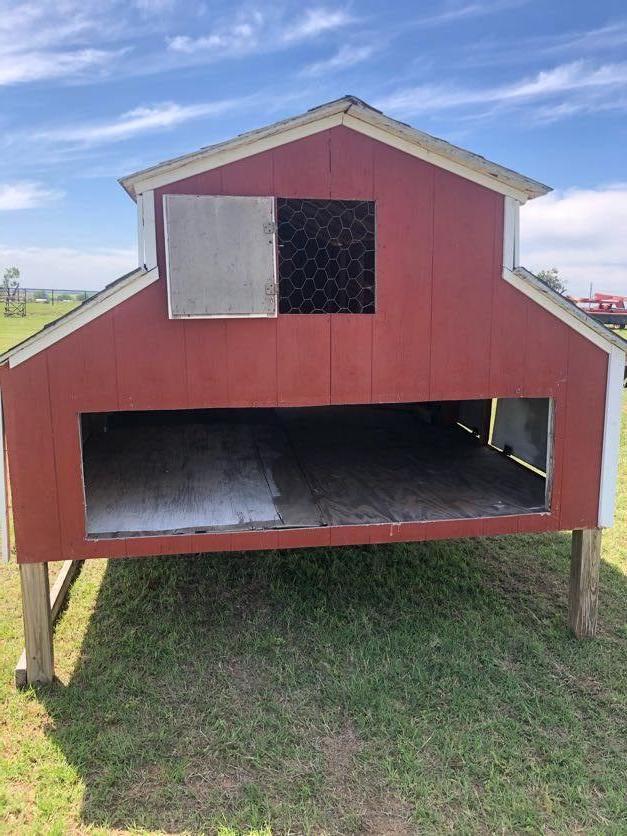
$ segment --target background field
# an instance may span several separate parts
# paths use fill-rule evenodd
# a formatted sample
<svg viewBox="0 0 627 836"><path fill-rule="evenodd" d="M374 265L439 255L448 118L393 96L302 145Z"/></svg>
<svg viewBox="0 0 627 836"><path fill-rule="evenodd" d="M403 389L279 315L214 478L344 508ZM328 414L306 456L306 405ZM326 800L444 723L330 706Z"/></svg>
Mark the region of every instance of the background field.
<svg viewBox="0 0 627 836"><path fill-rule="evenodd" d="M78 302L58 302L54 304L38 303L27 303L27 317L5 317L0 309L0 354L12 346L25 339L40 329L49 322L63 315L77 306Z"/></svg>
<svg viewBox="0 0 627 836"><path fill-rule="evenodd" d="M54 687L19 693L12 688L12 670L22 646L18 576L15 564L0 568L0 833L222 832L379 834L521 832L626 833L627 827L627 421L623 421L617 526L604 535L599 639L576 643L565 628L569 535L523 536L424 544L183 558L88 562L78 580L54 636L59 682Z"/></svg>

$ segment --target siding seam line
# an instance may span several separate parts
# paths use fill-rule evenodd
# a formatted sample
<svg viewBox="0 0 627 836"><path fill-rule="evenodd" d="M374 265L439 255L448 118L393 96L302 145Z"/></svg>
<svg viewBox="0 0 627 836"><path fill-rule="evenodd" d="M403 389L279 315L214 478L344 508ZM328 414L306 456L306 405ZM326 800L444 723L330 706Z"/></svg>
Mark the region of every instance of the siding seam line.
<svg viewBox="0 0 627 836"><path fill-rule="evenodd" d="M59 550L62 557L63 554L64 538L61 520L60 497L58 475L58 462L56 436L54 429L53 407L52 402L50 381L49 352L45 352L46 379L50 417L52 428L52 450L54 469L55 491L55 501L57 512L57 520L59 536Z"/></svg>
<svg viewBox="0 0 627 836"><path fill-rule="evenodd" d="M437 192L436 183L437 171L432 171L432 195L431 218L431 252L430 285L430 294L429 301L430 305L429 320L428 359L427 392L429 402L432 396L432 361L433 327L434 293L434 285L435 279L434 274L436 243L436 196Z"/></svg>
<svg viewBox="0 0 627 836"><path fill-rule="evenodd" d="M571 356L571 342L572 334L569 329L567 340L566 380L566 384L563 399L563 424L560 454L561 459L560 470L559 495L559 520L558 525L560 530L563 530L563 520L564 506L563 499L564 471L566 455L565 454L565 448L567 440L568 418L569 373ZM553 490L555 487L555 479L554 481Z"/></svg>

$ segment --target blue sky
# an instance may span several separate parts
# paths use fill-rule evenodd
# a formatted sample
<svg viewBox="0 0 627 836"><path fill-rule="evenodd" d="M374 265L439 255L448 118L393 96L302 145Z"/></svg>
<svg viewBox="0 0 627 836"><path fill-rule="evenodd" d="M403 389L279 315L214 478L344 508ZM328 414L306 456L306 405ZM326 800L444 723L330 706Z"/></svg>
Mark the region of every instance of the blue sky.
<svg viewBox="0 0 627 836"><path fill-rule="evenodd" d="M116 181L118 176L298 112L350 92L400 119L552 185L557 191L523 208L523 262L533 270L557 265L573 293L583 293L591 280L595 288L627 292L627 5L617 0L435 0L431 2L262 3L173 0L64 0L18 3L0 2L0 267L17 264L26 286L99 287L135 265L135 207Z"/></svg>

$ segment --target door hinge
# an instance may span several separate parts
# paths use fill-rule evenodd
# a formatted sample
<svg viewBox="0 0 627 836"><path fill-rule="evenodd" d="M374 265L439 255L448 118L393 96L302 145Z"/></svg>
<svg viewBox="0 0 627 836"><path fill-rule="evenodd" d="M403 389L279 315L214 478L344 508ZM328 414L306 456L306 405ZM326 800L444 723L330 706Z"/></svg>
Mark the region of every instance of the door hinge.
<svg viewBox="0 0 627 836"><path fill-rule="evenodd" d="M265 284L265 292L267 296L277 296L278 292L277 284L274 282L270 282Z"/></svg>
<svg viewBox="0 0 627 836"><path fill-rule="evenodd" d="M269 222L264 222L263 226L263 230L264 234L275 234L277 229L277 225L275 221L267 221Z"/></svg>

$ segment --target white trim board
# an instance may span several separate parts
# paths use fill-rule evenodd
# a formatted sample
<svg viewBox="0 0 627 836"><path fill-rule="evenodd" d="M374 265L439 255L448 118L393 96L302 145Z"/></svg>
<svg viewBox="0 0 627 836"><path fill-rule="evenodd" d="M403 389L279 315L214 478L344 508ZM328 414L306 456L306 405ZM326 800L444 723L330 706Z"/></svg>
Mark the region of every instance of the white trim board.
<svg viewBox="0 0 627 836"><path fill-rule="evenodd" d="M519 265L519 212L520 204L513 198L505 195L504 200L503 254L503 267L513 271Z"/></svg>
<svg viewBox="0 0 627 836"><path fill-rule="evenodd" d="M239 136L233 139L128 175L118 181L134 200L138 194L224 165L340 125L362 133L495 191L514 197L522 203L529 199L547 193L550 188L534 180L384 115L355 97L348 96L294 117Z"/></svg>
<svg viewBox="0 0 627 836"><path fill-rule="evenodd" d="M148 190L143 195L143 215L144 247L144 260L143 265L146 270L151 270L157 266L156 235L154 191Z"/></svg>
<svg viewBox="0 0 627 836"><path fill-rule="evenodd" d="M143 199L143 195L138 194L136 203L137 215L137 232L138 268L145 266L145 253L144 230Z"/></svg>
<svg viewBox="0 0 627 836"><path fill-rule="evenodd" d="M0 390L0 561L6 564L9 560L10 554L9 531L8 508L8 483L6 465L5 439L2 406L2 395Z"/></svg>
<svg viewBox="0 0 627 836"><path fill-rule="evenodd" d="M612 527L614 520L619 463L620 436L623 387L623 379L625 364L625 354L620 348L612 347L608 357L605 410L602 455L598 521L599 527Z"/></svg>
<svg viewBox="0 0 627 836"><path fill-rule="evenodd" d="M137 196L138 238L138 265L140 269L150 270L157 265L156 246L156 237L154 193L151 189Z"/></svg>
<svg viewBox="0 0 627 836"><path fill-rule="evenodd" d="M87 301L65 316L41 330L28 339L0 356L0 364L8 361L10 367L12 368L27 360L113 308L151 284L158 279L157 268L151 270L137 269L99 293L92 299Z"/></svg>

